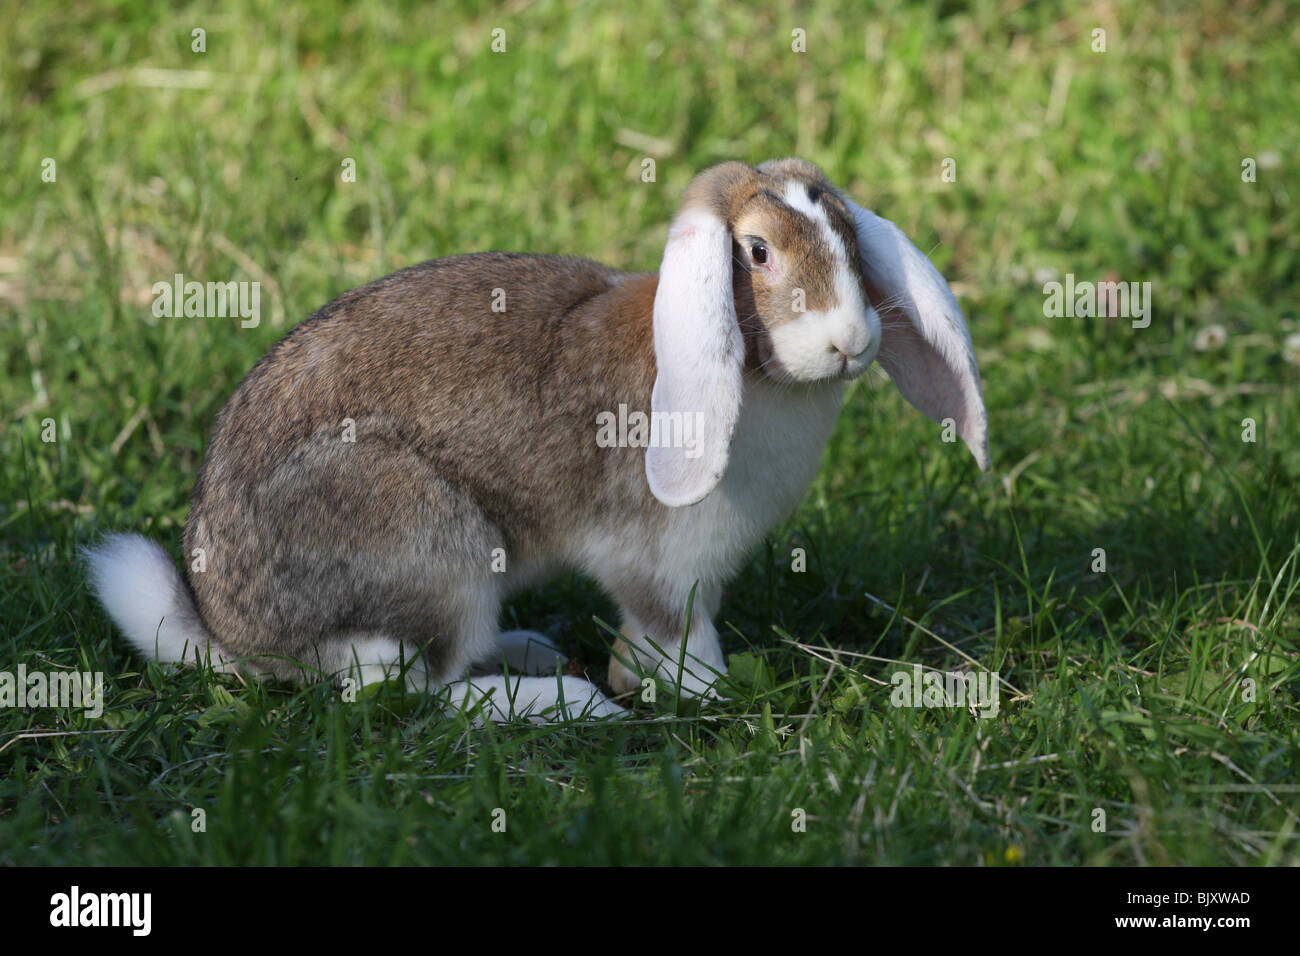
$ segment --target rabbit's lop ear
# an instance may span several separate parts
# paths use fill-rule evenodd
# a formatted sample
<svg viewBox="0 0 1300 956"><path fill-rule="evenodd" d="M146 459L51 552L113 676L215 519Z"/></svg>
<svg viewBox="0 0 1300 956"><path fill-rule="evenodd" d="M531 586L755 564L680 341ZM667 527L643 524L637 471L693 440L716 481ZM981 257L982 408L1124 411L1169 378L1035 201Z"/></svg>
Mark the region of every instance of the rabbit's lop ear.
<svg viewBox="0 0 1300 956"><path fill-rule="evenodd" d="M951 419L982 470L989 469L987 418L977 364L967 326L949 286L931 262L895 224L845 199L854 217L862 269L875 307L882 318L882 337L878 360L905 398L935 422Z"/></svg>
<svg viewBox="0 0 1300 956"><path fill-rule="evenodd" d="M652 394L652 436L645 455L646 478L654 496L668 506L696 504L717 486L725 470L741 400L744 347L735 305L732 273L733 239L726 219L736 190L755 175L745 164L731 163L703 172L688 189L684 205L670 227L653 307L654 346L657 372Z"/></svg>

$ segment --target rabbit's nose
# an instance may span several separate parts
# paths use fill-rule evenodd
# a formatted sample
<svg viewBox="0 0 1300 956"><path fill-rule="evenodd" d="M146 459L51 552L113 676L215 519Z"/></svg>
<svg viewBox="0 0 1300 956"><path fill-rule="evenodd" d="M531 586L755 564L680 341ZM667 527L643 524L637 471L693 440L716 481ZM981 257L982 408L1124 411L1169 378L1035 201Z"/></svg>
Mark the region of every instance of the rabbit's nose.
<svg viewBox="0 0 1300 956"><path fill-rule="evenodd" d="M857 358L864 355L871 347L871 334L866 328L855 328L845 334L831 338L830 350L850 359Z"/></svg>
<svg viewBox="0 0 1300 956"><path fill-rule="evenodd" d="M871 346L873 337L869 322L860 320L857 315L842 315L836 323L828 330L831 346L843 355L854 357L861 355Z"/></svg>

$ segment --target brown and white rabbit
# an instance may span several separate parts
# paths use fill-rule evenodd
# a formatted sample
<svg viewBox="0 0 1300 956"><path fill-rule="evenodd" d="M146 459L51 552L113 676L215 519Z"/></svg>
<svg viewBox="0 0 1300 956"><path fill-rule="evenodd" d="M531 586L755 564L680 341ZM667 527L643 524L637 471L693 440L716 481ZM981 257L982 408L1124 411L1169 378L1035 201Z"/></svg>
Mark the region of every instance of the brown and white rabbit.
<svg viewBox="0 0 1300 956"><path fill-rule="evenodd" d="M753 167L735 161L710 168L693 180L670 230L659 274L627 274L583 259L507 253L468 254L416 265L346 293L294 328L257 363L219 415L196 485L184 536L188 581L158 544L137 535L113 535L88 552L93 588L134 646L165 661L193 660L197 652L228 668L300 680L305 671L374 681L406 662L408 686L451 686L458 703L483 701L490 716L606 715L622 711L585 679L555 676L550 644L527 632L504 635L508 659L539 676L469 675L469 667L503 656L497 618L505 596L571 568L601 582L623 613L608 680L622 694L650 675L702 694L726 668L713 622L724 585L766 533L794 510L815 474L847 384L877 358L906 398L934 421L951 419L982 469L988 467L987 421L973 348L959 307L938 271L895 225L855 205L809 162L784 158ZM684 648L688 598L698 583Z"/></svg>

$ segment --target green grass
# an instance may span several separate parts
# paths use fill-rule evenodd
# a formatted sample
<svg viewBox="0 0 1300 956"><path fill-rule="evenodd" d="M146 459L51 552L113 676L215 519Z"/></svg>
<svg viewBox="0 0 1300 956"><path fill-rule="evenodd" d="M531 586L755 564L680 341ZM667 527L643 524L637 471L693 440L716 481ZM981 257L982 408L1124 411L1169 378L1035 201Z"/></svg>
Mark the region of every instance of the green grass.
<svg viewBox="0 0 1300 956"><path fill-rule="evenodd" d="M872 9L816 1L781 16L738 4L536 2L508 6L234 3L156 10L136 1L15 6L0 20L0 406L0 670L74 668L107 674L107 709L99 721L63 710L0 709L0 863L493 863L1296 864L1300 669L1300 365L1297 316L1300 23L1291 4L932 3ZM177 552L191 484L214 416L248 367L295 321L346 289L427 257L492 248L585 255L627 268L655 269L672 211L691 175L714 161L793 155L816 161L860 202L899 222L953 283L972 326L989 403L994 469L985 475L882 381L855 386L809 498L736 578L717 621L732 659L731 700L702 709L662 697L626 724L473 728L427 699L384 690L348 705L329 687L252 686L197 670L172 675L131 655L86 592L74 548L108 529L142 529ZM889 706L889 661L959 666L950 644L1008 684L997 718ZM505 621L547 630L601 678L613 608L588 582L569 578L511 603ZM263 323L153 318L149 288L173 275L262 282ZM1153 282L1153 322L1044 317L1042 282L1065 275ZM344 157L357 160L358 182L339 182ZM194 27L207 29L207 53L189 51ZM490 52L492 28L506 29L507 53ZM807 54L790 51L793 28L807 30ZM791 549L807 549L807 571L791 572ZM57 182L41 181L42 158L57 160ZM1093 28L1107 29L1107 52L1090 49ZM1092 573L1093 549L1106 549L1107 573ZM639 178L645 156L657 160L656 182ZM956 159L957 183L940 179L943 159ZM1244 158L1257 160L1257 182L1242 182Z"/></svg>

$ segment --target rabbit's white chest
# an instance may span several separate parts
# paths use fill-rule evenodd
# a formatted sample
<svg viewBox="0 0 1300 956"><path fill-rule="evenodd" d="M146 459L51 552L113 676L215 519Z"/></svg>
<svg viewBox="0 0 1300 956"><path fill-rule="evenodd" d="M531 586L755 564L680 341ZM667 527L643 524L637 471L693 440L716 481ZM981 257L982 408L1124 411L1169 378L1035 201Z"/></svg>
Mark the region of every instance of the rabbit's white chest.
<svg viewBox="0 0 1300 956"><path fill-rule="evenodd" d="M702 580L721 584L775 525L789 516L799 504L816 474L843 398L843 383L833 382L816 386L789 387L760 380L747 383L726 472L716 489L697 505L671 510L671 522L665 542L672 553L690 557L691 572Z"/></svg>

